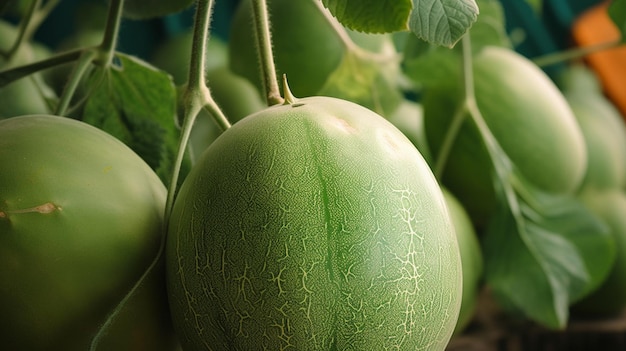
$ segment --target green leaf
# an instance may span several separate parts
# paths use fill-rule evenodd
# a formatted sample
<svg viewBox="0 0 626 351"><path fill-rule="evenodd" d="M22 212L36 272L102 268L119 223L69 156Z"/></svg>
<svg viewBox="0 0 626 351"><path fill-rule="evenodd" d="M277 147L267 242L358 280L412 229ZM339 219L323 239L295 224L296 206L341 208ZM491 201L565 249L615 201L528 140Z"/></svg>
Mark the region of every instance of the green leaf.
<svg viewBox="0 0 626 351"><path fill-rule="evenodd" d="M412 6L411 0L369 0L365 1L361 0L357 1L343 0L322 0L323 4L339 22L347 28L358 31L370 33L387 33L404 30L408 30L408 19L411 12Z"/></svg>
<svg viewBox="0 0 626 351"><path fill-rule="evenodd" d="M566 326L569 315L569 306L599 285L609 271L615 257L614 243L606 225L577 200L570 196L545 193L519 178L513 183L517 198L512 202L499 192L501 206L493 219L484 241L487 282L498 296L535 321L549 328L560 329Z"/></svg>
<svg viewBox="0 0 626 351"><path fill-rule="evenodd" d="M384 116L390 114L399 105L403 98L400 91L395 84L396 74L393 69L397 62L382 63L377 59L378 55L362 51L357 52L347 51L344 55L338 67L330 75L318 94L346 99L366 107ZM389 60L395 60L391 56Z"/></svg>
<svg viewBox="0 0 626 351"><path fill-rule="evenodd" d="M171 168L178 146L179 131L176 121L176 89L169 75L154 68L134 57L119 53L115 55L119 64L97 70L88 81L90 92L85 103L82 120L112 134L133 149L159 176L165 184L169 183Z"/></svg>
<svg viewBox="0 0 626 351"><path fill-rule="evenodd" d="M453 47L458 41L469 29L476 20L479 12L478 6L474 0L413 0L414 5L409 18L409 28L416 36L430 43L447 47Z"/></svg>
<svg viewBox="0 0 626 351"><path fill-rule="evenodd" d="M476 0L480 10L476 23L471 28L469 32L471 37L472 47L473 52L477 52L486 46L495 46L512 47L506 28L504 10L499 0Z"/></svg>
<svg viewBox="0 0 626 351"><path fill-rule="evenodd" d="M523 201L522 209L527 217L542 228L546 228L565 237L569 241L574 244L584 263L589 276L589 281L579 294L570 294L570 302L576 302L593 290L599 287L611 270L616 257L616 246L614 238L607 224L597 216L575 196L550 194L539 190L529 183L518 183L515 188ZM518 178L518 182L524 181Z"/></svg>
<svg viewBox="0 0 626 351"><path fill-rule="evenodd" d="M619 30L621 34L621 41L626 43L626 0L613 0L609 5L608 10L608 14L611 19L615 24Z"/></svg>
<svg viewBox="0 0 626 351"><path fill-rule="evenodd" d="M444 86L455 87L459 84L461 77L460 57L457 52L447 49L441 49L435 48L412 58L407 58L404 64L404 72L408 78L419 87L436 86Z"/></svg>

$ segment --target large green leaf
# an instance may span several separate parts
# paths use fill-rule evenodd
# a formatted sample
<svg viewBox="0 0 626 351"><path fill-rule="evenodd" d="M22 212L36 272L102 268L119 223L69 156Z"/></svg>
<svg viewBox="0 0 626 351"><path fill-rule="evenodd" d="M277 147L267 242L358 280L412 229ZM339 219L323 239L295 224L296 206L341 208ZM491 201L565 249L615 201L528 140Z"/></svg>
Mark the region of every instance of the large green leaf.
<svg viewBox="0 0 626 351"><path fill-rule="evenodd" d="M476 20L479 12L478 6L474 0L413 0L414 5L409 20L409 28L416 36L426 41L436 45L440 45L448 47L453 47L458 41L469 29Z"/></svg>
<svg viewBox="0 0 626 351"><path fill-rule="evenodd" d="M615 249L613 239L606 225L577 200L571 196L549 194L541 191L519 178L512 182L517 198L511 202L500 191L500 208L493 219L484 242L487 282L498 296L535 321L549 328L560 329L567 325L570 305L597 287L609 272L615 257Z"/></svg>
<svg viewBox="0 0 626 351"><path fill-rule="evenodd" d="M408 19L412 9L412 0L370 0L366 1L360 0L322 0L325 7L347 28L359 31L371 33L386 33L405 30L408 30Z"/></svg>
<svg viewBox="0 0 626 351"><path fill-rule="evenodd" d="M609 15L611 19L615 24L619 30L621 34L621 38L622 42L626 42L626 0L613 0L610 4L608 10Z"/></svg>
<svg viewBox="0 0 626 351"><path fill-rule="evenodd" d="M134 57L118 53L116 57L118 64L96 70L88 82L90 91L83 111L82 120L108 132L126 144L151 166L166 184L169 183L171 168L177 150L179 132L176 121L176 89L169 75L154 68Z"/></svg>

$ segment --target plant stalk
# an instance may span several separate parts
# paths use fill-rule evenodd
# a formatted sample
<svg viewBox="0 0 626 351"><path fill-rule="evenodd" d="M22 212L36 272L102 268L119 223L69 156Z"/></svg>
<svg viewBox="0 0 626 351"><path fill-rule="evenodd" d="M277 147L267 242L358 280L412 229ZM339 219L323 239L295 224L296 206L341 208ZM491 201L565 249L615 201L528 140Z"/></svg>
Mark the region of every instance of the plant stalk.
<svg viewBox="0 0 626 351"><path fill-rule="evenodd" d="M508 156L502 148L486 123L477 104L474 89L474 80L472 66L472 61L471 40L468 34L462 37L463 75L465 94L465 104L468 112L478 129L486 148L493 166L497 182L501 185L509 207L519 229L523 220L519 203L515 190L510 182L513 166Z"/></svg>
<svg viewBox="0 0 626 351"><path fill-rule="evenodd" d="M462 125L466 118L468 113L468 101L475 101L473 74L471 45L469 35L465 35L462 39L462 56L461 65L463 92L463 99L461 104L456 110L449 128L447 131L433 168L433 172L437 179L441 179L452 148L460 130Z"/></svg>
<svg viewBox="0 0 626 351"><path fill-rule="evenodd" d="M99 47L99 55L97 63L101 63L103 67L108 67L112 62L114 56L117 43L120 25L122 19L122 15L124 4L124 0L110 0L109 11L107 17L103 39Z"/></svg>
<svg viewBox="0 0 626 351"><path fill-rule="evenodd" d="M344 46L346 50L351 51L356 51L360 49L349 36L345 28L334 18L330 12L326 9L321 1L315 1L316 5L328 23L333 29L337 36Z"/></svg>
<svg viewBox="0 0 626 351"><path fill-rule="evenodd" d="M210 37L210 27L214 2L215 1L199 1L197 7L196 23L193 30L192 53L190 59L190 66L186 93L193 92L191 96L200 93L198 97L200 104L198 111L194 112L196 108L189 105L190 112L185 115L193 115L194 120L199 111L203 106L211 114L222 131L230 128L230 123L213 99L207 86L206 69L207 44Z"/></svg>
<svg viewBox="0 0 626 351"><path fill-rule="evenodd" d="M97 49L89 49L82 51L72 71L60 97L57 107L55 111L55 115L64 116L67 111L77 88L85 73L97 57L98 53Z"/></svg>
<svg viewBox="0 0 626 351"><path fill-rule="evenodd" d="M198 90L205 86L206 76L205 69L206 47L206 42L208 41L213 2L212 0L201 0L197 2L192 37L192 43L187 83L187 90L194 89Z"/></svg>
<svg viewBox="0 0 626 351"><path fill-rule="evenodd" d="M267 105L270 106L285 102L280 93L272 49L270 24L266 0L253 0L253 16L256 42L258 51L258 56L262 69L262 79L265 88Z"/></svg>
<svg viewBox="0 0 626 351"><path fill-rule="evenodd" d="M29 25L25 29L25 40L30 41L35 32L50 13L58 4L61 0L50 0L43 4L38 4L33 13ZM35 2L40 2L39 0Z"/></svg>
<svg viewBox="0 0 626 351"><path fill-rule="evenodd" d="M92 63L97 64L104 68L108 67L112 64L118 37L120 24L122 19L122 13L124 4L124 0L111 0L110 3L103 39L100 45L95 48L90 48L83 51L65 87L64 88L58 105L55 114L64 116L70 104L78 85Z"/></svg>
<svg viewBox="0 0 626 351"><path fill-rule="evenodd" d="M61 0L50 0L42 5L40 0L33 0L31 3L26 16L26 20L20 23L20 31L24 34L22 34L27 41L31 39L33 34L39 26L47 17L50 13L58 4ZM0 17L9 9L13 1L6 0L1 2L0 3ZM19 44L15 46L19 48ZM12 52L12 49L8 50Z"/></svg>
<svg viewBox="0 0 626 351"><path fill-rule="evenodd" d="M175 161L169 186L165 212L165 220L167 224L174 203L181 166L184 158L192 128L199 112L204 107L209 111L220 127L224 130L230 127L230 124L211 96L206 84L205 64L206 60L206 48L210 31L210 23L214 4L214 0L198 0L196 9L193 29L192 50L190 59L188 80L183 95L183 110L184 115L177 155Z"/></svg>
<svg viewBox="0 0 626 351"><path fill-rule="evenodd" d="M614 41L610 41L593 45L575 48L544 55L534 58L532 61L540 67L544 67L563 62L585 57L586 56L598 52L618 47L624 44L620 39Z"/></svg>
<svg viewBox="0 0 626 351"><path fill-rule="evenodd" d="M184 105L184 117L181 136L177 155L173 169L168 191L164 214L163 228L160 245L157 254L151 263L128 293L124 297L109 316L92 341L91 351L95 351L101 338L117 316L163 258L165 248L169 218L175 197L180 170L191 131L196 118L203 106L208 105L218 110L218 114L223 115L211 97L205 81L205 69L204 65L206 48L213 6L213 0L198 0L196 10L194 24L192 49L188 82L185 90ZM121 2L124 0L116 0Z"/></svg>
<svg viewBox="0 0 626 351"><path fill-rule="evenodd" d="M192 115L194 119L203 106L211 114L222 131L227 130L230 126L229 121L214 101L207 86L206 69L207 43L210 38L210 24L214 1L198 1L197 8L196 20L193 31L192 52L190 59L190 66L186 89L186 93L192 95L200 94L196 97L201 104L197 112L190 102L188 105L189 112L185 115ZM187 142L185 141L183 148L186 146Z"/></svg>
<svg viewBox="0 0 626 351"><path fill-rule="evenodd" d="M320 12L324 17L337 36L347 52L349 52L360 58L380 63L391 63L395 60L399 61L401 58L397 52L384 52L382 53L369 51L361 47L354 42L346 29L331 13L323 4L321 1L314 1Z"/></svg>
<svg viewBox="0 0 626 351"><path fill-rule="evenodd" d="M438 181L442 178L451 150L454 144L463 123L467 115L467 105L465 100L458 106L450 125L446 133L433 168L433 172Z"/></svg>
<svg viewBox="0 0 626 351"><path fill-rule="evenodd" d="M78 60L85 49L77 49L58 54L53 56L33 63L15 67L0 71L0 88L1 88L17 80L25 77L31 74L48 68Z"/></svg>
<svg viewBox="0 0 626 351"><path fill-rule="evenodd" d="M41 0L33 0L30 5L27 13L20 23L17 37L13 44L6 54L7 61L10 61L19 49L24 42L29 40L30 35L32 34L32 30L28 30L30 28L38 8L41 4Z"/></svg>

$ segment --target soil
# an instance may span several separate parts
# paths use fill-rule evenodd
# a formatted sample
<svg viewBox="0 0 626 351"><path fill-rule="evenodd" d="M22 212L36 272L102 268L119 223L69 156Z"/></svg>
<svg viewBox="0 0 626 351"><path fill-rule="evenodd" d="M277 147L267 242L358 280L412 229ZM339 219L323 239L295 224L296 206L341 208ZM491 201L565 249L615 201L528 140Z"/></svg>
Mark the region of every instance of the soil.
<svg viewBox="0 0 626 351"><path fill-rule="evenodd" d="M626 350L626 311L610 316L583 319L579 318L572 318L564 330L551 330L521 318L516 319L503 312L491 295L489 289L484 289L480 295L474 318L462 334L454 336L445 351L609 351Z"/></svg>

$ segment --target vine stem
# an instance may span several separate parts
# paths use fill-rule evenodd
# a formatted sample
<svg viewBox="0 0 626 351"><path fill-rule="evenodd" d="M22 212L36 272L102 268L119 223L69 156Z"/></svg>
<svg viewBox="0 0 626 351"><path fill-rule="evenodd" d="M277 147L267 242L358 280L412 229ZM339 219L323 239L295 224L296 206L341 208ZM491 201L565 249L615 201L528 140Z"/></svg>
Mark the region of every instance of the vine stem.
<svg viewBox="0 0 626 351"><path fill-rule="evenodd" d="M27 41L33 30L29 29L35 21L33 21L36 13L41 4L41 0L35 0L31 2L28 11L24 19L20 23L19 28L18 35L16 39L11 47L5 55L9 62L17 52L21 46L23 42Z"/></svg>
<svg viewBox="0 0 626 351"><path fill-rule="evenodd" d="M437 179L441 179L452 148L467 114L468 110L466 101L465 99L457 109L453 117L451 124L446 133L432 171Z"/></svg>
<svg viewBox="0 0 626 351"><path fill-rule="evenodd" d="M17 62L13 62L24 43L31 41L34 34L41 24L48 16L51 11L56 7L60 0L50 0L46 3L42 5L42 0L33 0L30 4L27 12L20 22L17 37L10 48L6 53L0 53L0 55L5 57L10 66ZM26 78L32 81L37 92L39 95L44 96L45 85L41 79L35 76ZM31 61L34 57L29 57L27 61ZM31 51L31 56L35 56L34 55ZM21 69L17 66L17 70ZM30 71L29 74L34 72Z"/></svg>
<svg viewBox="0 0 626 351"><path fill-rule="evenodd" d="M209 37L214 0L198 0L197 4L193 29L192 50L190 59L188 80L183 93L183 123L181 127L181 136L179 141L178 152L176 157L168 190L168 195L165 210L165 221L166 229L175 198L181 166L184 158L193 125L201 109L205 108L223 131L229 128L230 124L228 120L212 97L206 83L205 63L206 59L206 48Z"/></svg>
<svg viewBox="0 0 626 351"><path fill-rule="evenodd" d="M7 52L2 54L9 60L12 58L19 49L23 43L31 40L34 33L44 20L59 2L61 0L50 0L44 5L41 4L42 0L33 0L30 4L28 11L22 20L19 25L19 29L17 38Z"/></svg>
<svg viewBox="0 0 626 351"><path fill-rule="evenodd" d="M93 62L105 68L112 64L120 26L124 4L124 0L111 0L110 3L104 35L101 44L94 48L87 48L82 50L77 63L73 70L59 99L55 114L60 116L65 115L77 88L84 75Z"/></svg>
<svg viewBox="0 0 626 351"><path fill-rule="evenodd" d="M204 64L206 53L206 48L213 6L213 0L198 0L196 6L193 35L192 49L188 82L185 88L183 101L184 117L178 151L173 169L165 206L161 239L159 247L155 257L142 275L118 304L101 327L92 341L90 350L95 351L102 337L118 315L162 260L165 250L169 218L175 197L180 170L193 124L200 110L205 107L215 115L216 120L222 120L221 127L226 129L230 126L226 118L212 98L206 85Z"/></svg>
<svg viewBox="0 0 626 351"><path fill-rule="evenodd" d="M327 22L332 28L342 43L348 51L357 51L360 49L349 36L346 30L339 22L335 20L331 13L325 8L321 1L314 1L319 10L324 16Z"/></svg>
<svg viewBox="0 0 626 351"><path fill-rule="evenodd" d="M581 47L579 47L554 53L544 55L532 59L533 62L540 67L544 67L570 60L581 58L594 53L618 47L625 44L619 39L602 43Z"/></svg>
<svg viewBox="0 0 626 351"><path fill-rule="evenodd" d="M107 67L112 64L113 59L117 42L124 4L124 0L110 0L109 12L107 18L103 39L98 48L100 53L96 59L103 67Z"/></svg>
<svg viewBox="0 0 626 351"><path fill-rule="evenodd" d="M436 160L433 171L437 179L441 179L444 170L452 148L460 130L462 125L466 118L471 106L475 104L473 73L471 43L468 34L462 38L462 56L461 65L463 93L463 100L461 104L456 110L449 128L446 133ZM477 108L472 112L479 112Z"/></svg>
<svg viewBox="0 0 626 351"><path fill-rule="evenodd" d="M348 52L352 53L358 57L382 63L388 62L392 60L400 60L400 55L396 52L391 53L387 52L380 53L372 52L362 48L353 41L345 27L334 17L328 9L324 7L322 1L314 1L319 10L322 14Z"/></svg>
<svg viewBox="0 0 626 351"><path fill-rule="evenodd" d="M541 255L540 251L535 243L529 239L529 233L527 229L527 218L525 218L522 208L523 200L520 196L520 182L515 173L515 165L503 149L495 137L486 123L477 103L476 98L474 93L473 74L472 70L465 69L471 66L472 55L471 50L471 42L469 35L465 35L462 40L463 59L465 68L463 72L466 89L465 103L469 114L477 127L485 146L494 169L493 179L496 192L501 190L508 211L512 217L519 237L534 257ZM542 261L538 262L544 271L550 271ZM554 289L553 283L550 283L552 289Z"/></svg>
<svg viewBox="0 0 626 351"><path fill-rule="evenodd" d="M97 56L96 49L90 49L81 52L60 97L55 111L55 115L61 116L65 115L80 81L85 73Z"/></svg>
<svg viewBox="0 0 626 351"><path fill-rule="evenodd" d="M465 94L465 107L467 111L477 127L484 143L493 165L497 183L501 185L508 205L519 229L523 231L522 223L524 222L516 192L511 182L513 167L512 163L487 125L477 104L474 89L474 83L472 59L471 40L469 35L464 35L462 39L463 75Z"/></svg>
<svg viewBox="0 0 626 351"><path fill-rule="evenodd" d="M189 97L185 100L189 101L188 107L188 112L184 112L186 117L195 119L200 110L195 111L196 107L193 103L196 99L201 109L203 106L212 116L222 131L230 128L231 124L213 99L207 86L206 69L205 65L207 53L207 43L209 39L210 31L210 24L214 2L212 1L199 1L197 9L196 22L194 28L192 47L192 53L190 59L190 66L187 86L185 91ZM181 145L181 149L186 148L187 140ZM193 120L188 127L190 130L193 124Z"/></svg>
<svg viewBox="0 0 626 351"><path fill-rule="evenodd" d="M258 56L262 69L262 80L265 88L267 105L270 106L283 103L284 99L281 97L272 49L270 24L266 0L253 0L253 17L256 41L258 52Z"/></svg>
<svg viewBox="0 0 626 351"><path fill-rule="evenodd" d="M25 77L31 74L48 68L78 60L85 49L76 49L70 51L64 52L36 62L7 69L0 71L0 88L11 83L12 82Z"/></svg>
<svg viewBox="0 0 626 351"><path fill-rule="evenodd" d="M48 0L45 4L41 6L35 14L35 18L33 20L33 25L30 27L34 30L28 33L30 39L36 28L38 28L41 24L56 7L60 2L62 0Z"/></svg>

